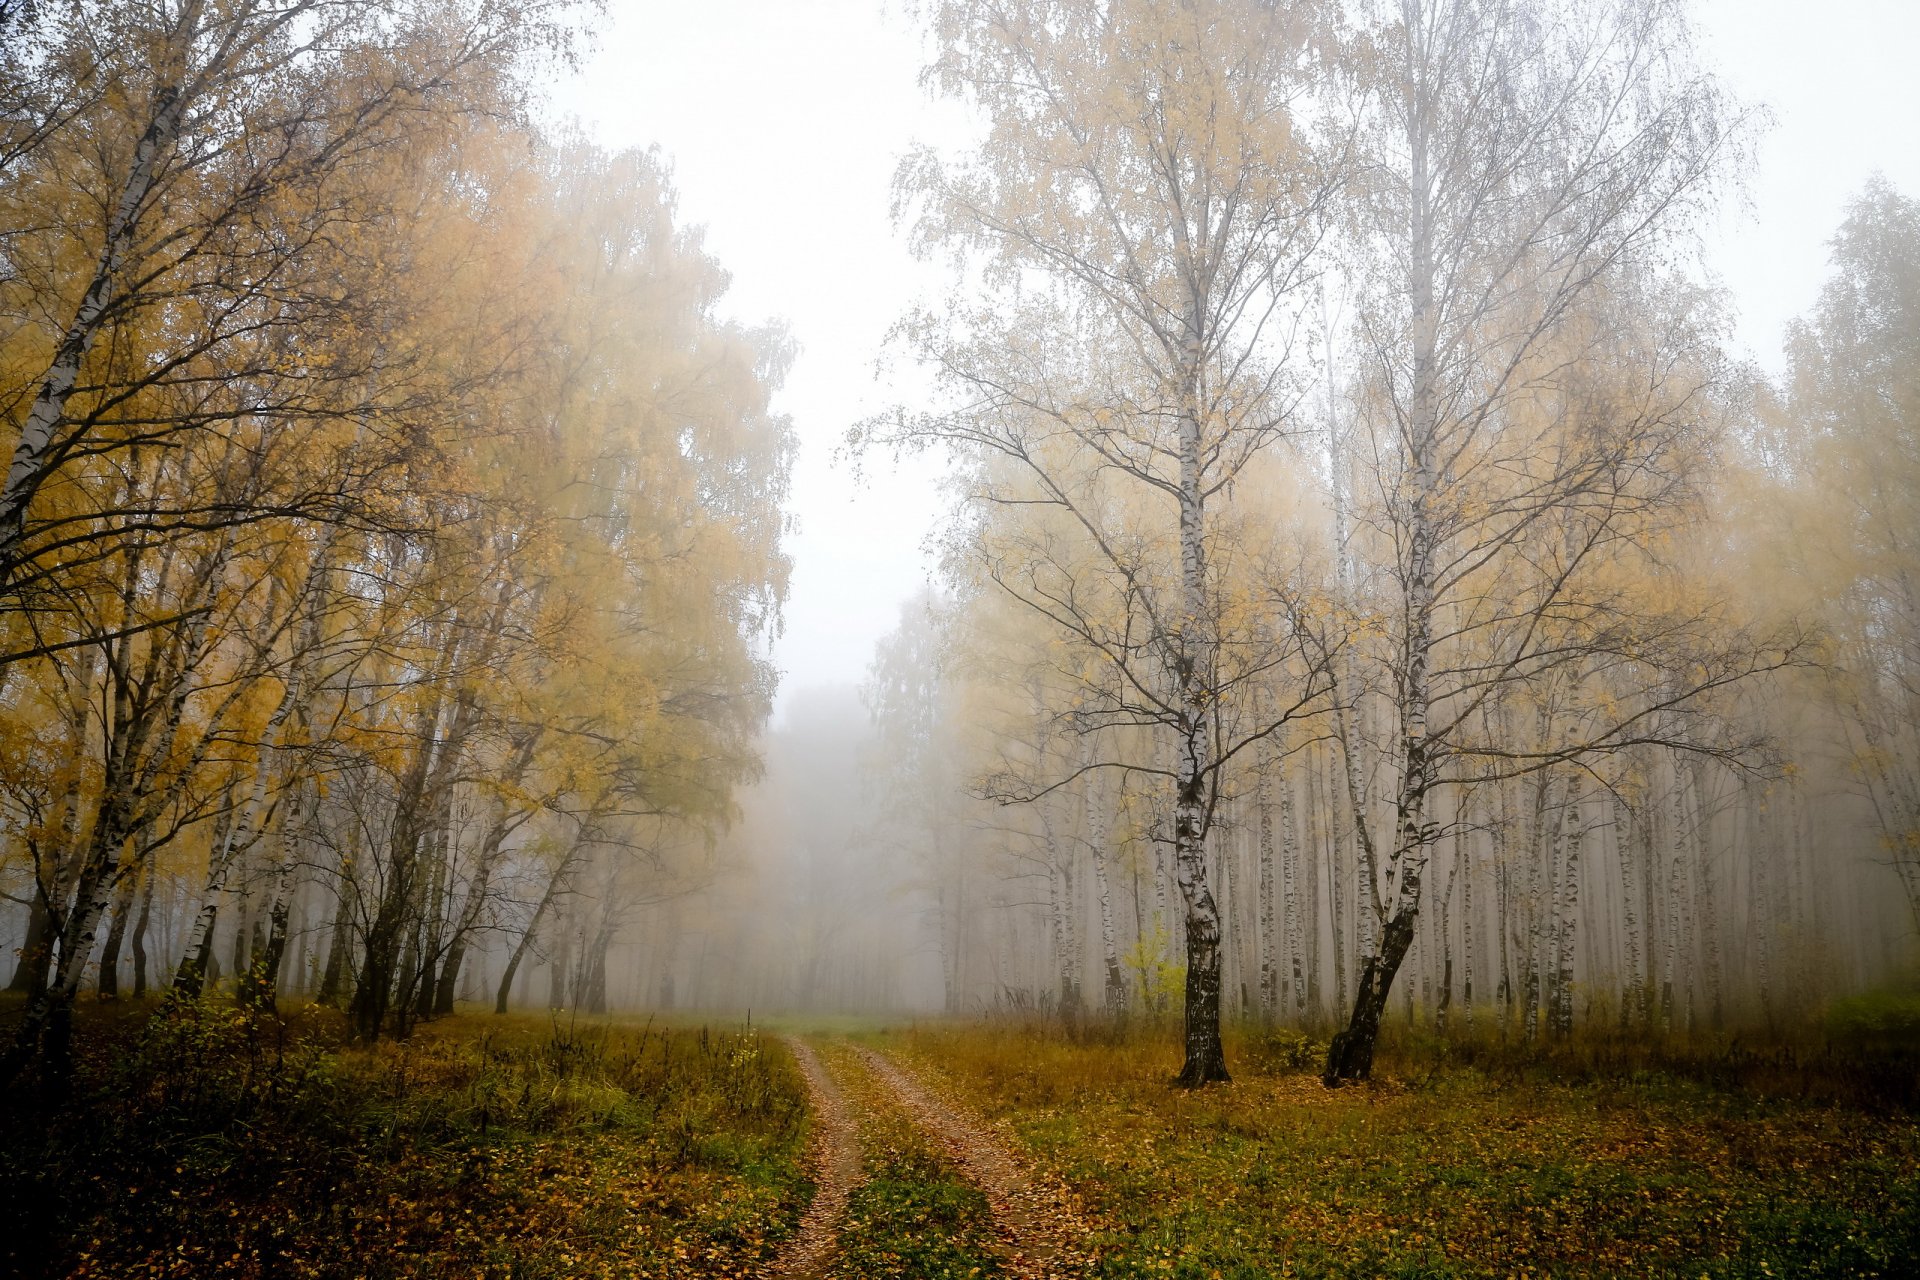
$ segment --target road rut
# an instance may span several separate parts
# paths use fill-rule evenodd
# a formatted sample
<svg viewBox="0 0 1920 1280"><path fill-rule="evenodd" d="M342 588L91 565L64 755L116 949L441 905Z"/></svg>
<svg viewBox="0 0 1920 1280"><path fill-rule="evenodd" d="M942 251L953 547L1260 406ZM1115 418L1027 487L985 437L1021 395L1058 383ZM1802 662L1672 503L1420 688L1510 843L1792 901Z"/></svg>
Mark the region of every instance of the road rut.
<svg viewBox="0 0 1920 1280"><path fill-rule="evenodd" d="M775 1265L773 1275L790 1280L821 1280L837 1239L850 1193L861 1177L861 1161L856 1128L840 1090L810 1047L794 1036L784 1038L805 1078L814 1122L809 1155L817 1190L796 1234Z"/></svg>

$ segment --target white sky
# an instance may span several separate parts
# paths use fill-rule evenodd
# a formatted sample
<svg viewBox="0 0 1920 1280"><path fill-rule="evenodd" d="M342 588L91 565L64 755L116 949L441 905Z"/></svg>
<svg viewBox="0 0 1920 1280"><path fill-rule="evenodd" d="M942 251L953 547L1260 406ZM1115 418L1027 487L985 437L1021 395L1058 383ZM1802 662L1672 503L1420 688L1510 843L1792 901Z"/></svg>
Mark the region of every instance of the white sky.
<svg viewBox="0 0 1920 1280"><path fill-rule="evenodd" d="M784 708L797 688L861 680L875 641L895 626L900 604L931 572L921 547L939 500L925 466L898 471L876 459L861 485L830 459L849 425L900 396L875 381L875 362L888 326L943 277L911 260L890 222L891 178L898 157L918 140L948 146L967 137L966 119L952 106L929 102L917 85L920 39L898 9L873 0L611 0L596 52L556 101L606 147L659 145L673 164L682 220L706 226L708 248L734 275L726 312L745 320L783 319L800 344L800 357L779 399L801 439L791 501L800 528L789 544L795 563L785 634L776 647ZM1844 204L1877 168L1908 194L1920 194L1919 0L1694 0L1705 57L1741 99L1770 107L1776 124L1763 140L1749 187L1751 208L1731 210L1710 244L1710 262L1739 307L1738 342L1767 367L1776 367L1783 327L1814 302Z"/></svg>

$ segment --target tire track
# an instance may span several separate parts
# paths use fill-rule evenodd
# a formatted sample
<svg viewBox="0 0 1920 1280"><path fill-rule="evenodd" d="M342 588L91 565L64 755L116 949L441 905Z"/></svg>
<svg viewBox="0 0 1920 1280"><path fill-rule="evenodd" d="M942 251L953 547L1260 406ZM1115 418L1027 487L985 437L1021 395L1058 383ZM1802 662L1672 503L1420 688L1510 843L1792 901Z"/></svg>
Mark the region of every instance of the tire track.
<svg viewBox="0 0 1920 1280"><path fill-rule="evenodd" d="M1089 1260L1081 1244L1088 1232L1063 1185L1044 1186L962 1103L933 1091L887 1057L863 1046L853 1046L864 1066L887 1087L914 1122L927 1132L986 1195L1007 1257L1009 1274L1027 1280L1058 1280L1087 1274Z"/></svg>
<svg viewBox="0 0 1920 1280"><path fill-rule="evenodd" d="M776 1262L772 1275L792 1280L819 1280L836 1243L850 1193L861 1176L861 1161L856 1128L840 1091L811 1048L795 1036L783 1037L805 1079L815 1124L808 1150L816 1187L812 1202L801 1219L800 1228Z"/></svg>

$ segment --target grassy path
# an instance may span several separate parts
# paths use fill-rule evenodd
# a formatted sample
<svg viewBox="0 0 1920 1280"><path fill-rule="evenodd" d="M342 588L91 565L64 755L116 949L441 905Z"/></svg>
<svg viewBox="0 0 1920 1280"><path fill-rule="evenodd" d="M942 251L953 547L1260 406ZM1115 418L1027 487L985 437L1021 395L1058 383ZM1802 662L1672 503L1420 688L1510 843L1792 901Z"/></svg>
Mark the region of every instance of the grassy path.
<svg viewBox="0 0 1920 1280"><path fill-rule="evenodd" d="M809 1160L815 1185L814 1195L795 1237L787 1244L774 1274L794 1280L818 1280L825 1275L825 1264L836 1242L851 1192L860 1175L861 1163L857 1129L840 1090L811 1047L795 1036L786 1036L785 1041L806 1081L812 1120Z"/></svg>
<svg viewBox="0 0 1920 1280"><path fill-rule="evenodd" d="M787 1042L808 1083L814 1118L811 1160L818 1191L798 1234L788 1245L775 1274L795 1280L980 1280L1001 1276L1045 1280L1085 1274L1082 1255L1073 1247L1080 1229L1054 1184L1043 1185L973 1113L878 1052L840 1040L812 1044L793 1037Z"/></svg>
<svg viewBox="0 0 1920 1280"><path fill-rule="evenodd" d="M937 1092L882 1053L863 1047L856 1050L865 1067L889 1091L898 1105L987 1196L1010 1275L1029 1280L1042 1280L1083 1274L1085 1260L1077 1246L1086 1231L1061 1187L1042 1183L958 1099Z"/></svg>

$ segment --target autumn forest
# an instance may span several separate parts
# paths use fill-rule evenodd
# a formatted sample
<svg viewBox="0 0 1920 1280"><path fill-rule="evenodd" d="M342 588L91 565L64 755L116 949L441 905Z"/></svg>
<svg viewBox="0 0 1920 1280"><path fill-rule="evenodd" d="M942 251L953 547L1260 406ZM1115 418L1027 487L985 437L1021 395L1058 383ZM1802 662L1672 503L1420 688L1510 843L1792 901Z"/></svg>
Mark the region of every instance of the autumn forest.
<svg viewBox="0 0 1920 1280"><path fill-rule="evenodd" d="M1690 0L928 0L888 8L952 134L892 151L885 213L930 286L876 319L862 385L810 413L793 390L821 338L762 312L684 201L667 149L610 144L553 103L621 22L689 23L612 0L0 0L0 748L0 1269L30 1277L1890 1276L1912 1274L1920 1232L1920 192L1876 171L1838 193L1816 287L1771 351L1737 339L1742 290L1709 250L1757 199L1776 112L1719 75ZM818 472L888 515L863 538L917 545L919 586L904 598L811 550ZM829 624L822 648L865 674L842 680L790 635L810 571L877 598L891 631ZM747 221L794 257L813 192L756 200ZM765 22L833 23L772 5Z"/></svg>

